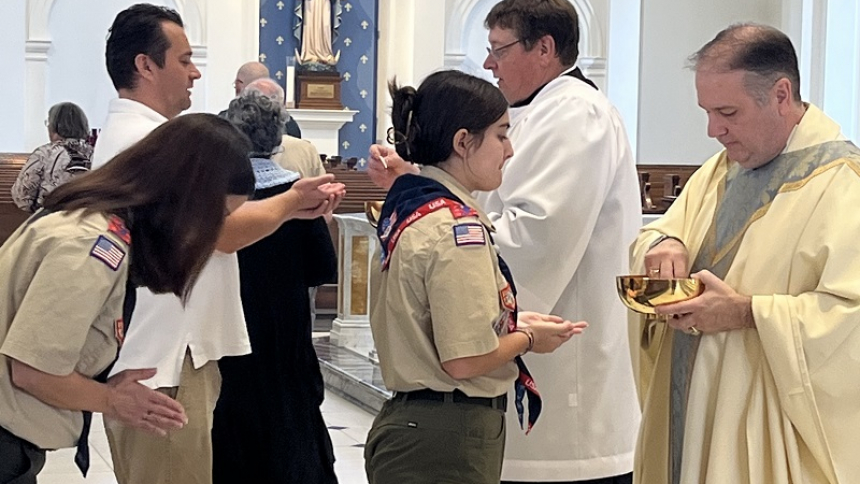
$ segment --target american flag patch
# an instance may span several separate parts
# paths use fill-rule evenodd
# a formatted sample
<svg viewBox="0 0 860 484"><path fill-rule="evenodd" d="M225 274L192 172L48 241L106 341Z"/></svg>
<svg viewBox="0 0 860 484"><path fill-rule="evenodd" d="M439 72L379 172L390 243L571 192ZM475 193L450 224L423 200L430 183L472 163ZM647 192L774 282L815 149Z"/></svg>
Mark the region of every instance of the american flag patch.
<svg viewBox="0 0 860 484"><path fill-rule="evenodd" d="M484 230L482 225L478 223L469 223L465 224L460 224L453 227L454 237L456 246L473 245L486 245Z"/></svg>
<svg viewBox="0 0 860 484"><path fill-rule="evenodd" d="M99 236L99 237L92 249L90 255L106 264L110 268L115 271L116 271L122 262L126 254L122 249L109 239L104 236Z"/></svg>

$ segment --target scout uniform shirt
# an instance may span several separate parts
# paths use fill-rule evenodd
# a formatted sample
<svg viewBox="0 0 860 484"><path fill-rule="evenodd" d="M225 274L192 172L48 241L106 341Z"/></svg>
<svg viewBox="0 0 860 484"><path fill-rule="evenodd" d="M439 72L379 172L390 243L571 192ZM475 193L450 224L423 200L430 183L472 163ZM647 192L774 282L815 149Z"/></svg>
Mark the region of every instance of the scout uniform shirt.
<svg viewBox="0 0 860 484"><path fill-rule="evenodd" d="M60 409L43 402L13 385L10 372L10 357L50 375L64 376L76 372L90 378L105 369L116 357L122 326L121 315L128 269L130 235L119 218L98 213L83 215L83 211L48 213L39 212L17 229L0 249L0 382L0 425L13 434L43 449L74 447L82 431L82 412Z"/></svg>
<svg viewBox="0 0 860 484"><path fill-rule="evenodd" d="M390 258L389 270L381 272L379 257L375 258L371 274L375 302L371 310L370 321L385 385L390 390L403 392L424 389L447 392L457 389L472 397L494 397L505 394L518 375L516 364L512 361L490 373L465 380L455 380L443 370L442 362L465 357L479 356L494 351L498 346L498 336L507 332L508 311L502 301L508 285L499 269L498 257L485 228L492 226L472 197L455 179L439 168L430 166L422 168L422 175L441 183L468 206L476 210L478 215L455 219L449 210L437 210L410 225L403 231ZM480 229L469 236L458 235L464 226Z"/></svg>

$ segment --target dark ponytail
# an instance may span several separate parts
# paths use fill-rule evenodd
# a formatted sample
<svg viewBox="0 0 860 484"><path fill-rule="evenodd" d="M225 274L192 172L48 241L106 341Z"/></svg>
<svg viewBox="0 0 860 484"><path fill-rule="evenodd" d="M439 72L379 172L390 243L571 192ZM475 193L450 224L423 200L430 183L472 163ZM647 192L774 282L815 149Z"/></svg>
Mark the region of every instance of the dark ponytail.
<svg viewBox="0 0 860 484"><path fill-rule="evenodd" d="M456 70L448 70L433 73L425 79L417 90L409 86L398 86L395 79L388 85L392 100L392 126L388 141L394 145L397 152L403 159L424 165L435 165L448 159L453 151L453 138L458 130L465 129L471 134L480 135L507 111L508 103L497 87L480 78Z"/></svg>
<svg viewBox="0 0 860 484"><path fill-rule="evenodd" d="M411 86L407 86L399 87L396 83L396 76L388 85L389 90L392 100L392 129L390 142L395 145L397 153L406 161L413 161L412 155L414 146L413 145L415 139L418 131L414 114L416 106L417 91Z"/></svg>

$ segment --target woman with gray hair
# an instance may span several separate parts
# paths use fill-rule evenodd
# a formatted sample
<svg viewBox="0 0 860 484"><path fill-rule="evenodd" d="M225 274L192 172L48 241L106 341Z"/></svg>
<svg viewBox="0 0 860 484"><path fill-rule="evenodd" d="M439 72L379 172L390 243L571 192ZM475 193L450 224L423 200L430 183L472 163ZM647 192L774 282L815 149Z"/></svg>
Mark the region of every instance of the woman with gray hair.
<svg viewBox="0 0 860 484"><path fill-rule="evenodd" d="M88 121L82 109L74 103L64 102L51 106L46 121L50 142L37 148L30 156L12 187L11 194L16 205L21 209L28 212L34 212L41 208L44 198L57 187L69 181L75 176L90 171L93 148L85 141L89 132Z"/></svg>
<svg viewBox="0 0 860 484"><path fill-rule="evenodd" d="M213 428L213 484L243 482L329 484L335 483L333 447L320 408L324 395L322 375L312 343L308 288L332 281L336 275L336 255L323 217L311 220L291 220L282 225L271 235L238 252L242 303L253 353L249 355L222 358L219 363L222 379L220 398L216 406ZM284 169L271 160L271 155L281 144L281 130L287 114L279 103L256 91L247 91L231 102L226 118L249 137L253 146L251 156L256 182L253 199L265 199L287 191L299 177L297 173Z"/></svg>

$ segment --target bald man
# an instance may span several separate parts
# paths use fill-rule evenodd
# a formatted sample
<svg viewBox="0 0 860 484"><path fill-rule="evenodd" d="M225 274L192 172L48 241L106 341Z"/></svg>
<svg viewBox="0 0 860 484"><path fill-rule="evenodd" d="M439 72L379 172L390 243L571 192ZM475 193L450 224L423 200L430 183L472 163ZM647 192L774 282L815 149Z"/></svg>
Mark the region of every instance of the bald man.
<svg viewBox="0 0 860 484"><path fill-rule="evenodd" d="M233 84L235 91L235 96L238 96L247 85L258 79L265 78L269 78L270 74L268 68L260 62L253 61L243 64L238 70Z"/></svg>
<svg viewBox="0 0 860 484"><path fill-rule="evenodd" d="M270 74L268 69L264 64L254 61L243 64L238 70L233 84L236 98L250 84L255 81L263 79L270 79ZM299 126L292 116L289 116L285 124L283 134L297 138L301 138L301 130ZM281 89L280 104L284 104L284 96L283 89ZM226 117L226 109L218 114L221 117ZM273 83L277 84L274 80Z"/></svg>

